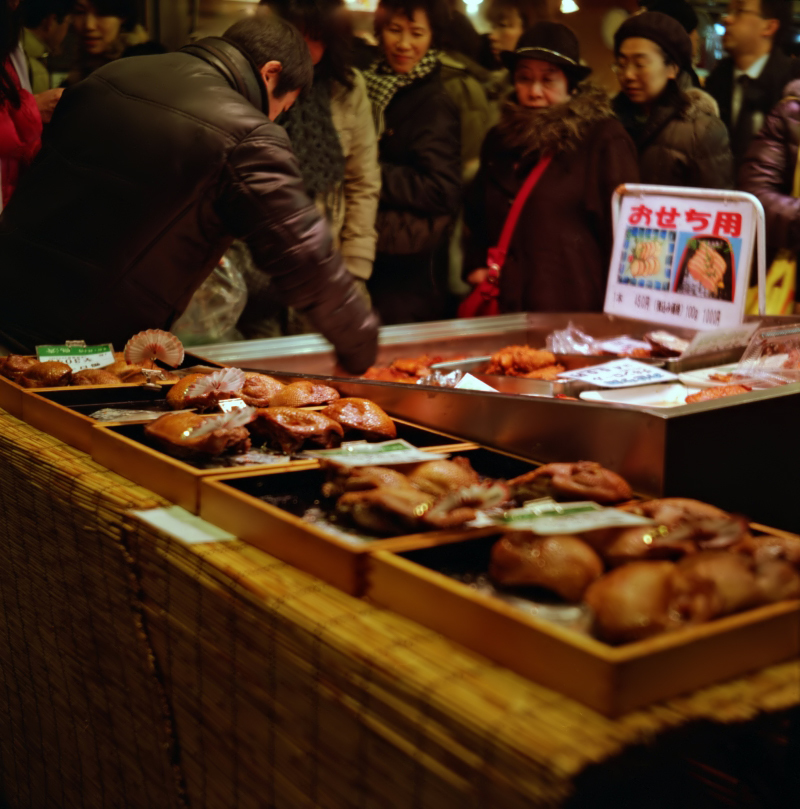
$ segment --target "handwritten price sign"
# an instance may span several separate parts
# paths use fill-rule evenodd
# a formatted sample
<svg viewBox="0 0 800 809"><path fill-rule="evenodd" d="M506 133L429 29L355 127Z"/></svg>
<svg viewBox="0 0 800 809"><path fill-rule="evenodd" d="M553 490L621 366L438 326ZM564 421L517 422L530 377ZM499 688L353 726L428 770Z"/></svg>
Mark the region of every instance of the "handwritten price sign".
<svg viewBox="0 0 800 809"><path fill-rule="evenodd" d="M625 358L598 365L591 366L560 374L560 378L577 379L602 388L620 388L654 384L676 380L676 375L663 369L631 359Z"/></svg>

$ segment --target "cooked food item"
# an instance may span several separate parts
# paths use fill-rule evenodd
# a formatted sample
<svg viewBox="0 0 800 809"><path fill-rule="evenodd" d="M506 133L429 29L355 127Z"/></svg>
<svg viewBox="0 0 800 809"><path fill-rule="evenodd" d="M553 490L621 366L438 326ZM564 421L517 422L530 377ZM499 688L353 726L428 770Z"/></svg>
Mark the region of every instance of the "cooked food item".
<svg viewBox="0 0 800 809"><path fill-rule="evenodd" d="M556 463L546 464L530 472L508 481L514 499L519 503L542 497L551 497L557 500L592 500L602 504L617 503L632 498L632 491L628 483L617 474L592 461L580 461L569 463Z"/></svg>
<svg viewBox="0 0 800 809"><path fill-rule="evenodd" d="M587 587L604 572L603 564L599 556L588 544L577 537L568 535L541 537L527 531L517 531L508 533L492 547L489 575L496 583L509 586L536 586L545 588L556 593L567 601L574 602L580 601Z"/></svg>
<svg viewBox="0 0 800 809"><path fill-rule="evenodd" d="M167 403L175 410L195 408L202 411L217 407L220 401L237 398L245 382L245 373L238 368L226 368L209 374L191 374L180 380L171 387L166 396Z"/></svg>
<svg viewBox="0 0 800 809"><path fill-rule="evenodd" d="M432 356L425 354L412 358L400 358L393 361L386 367L374 366L368 369L362 378L396 382L413 383L426 376L430 373L430 366L444 360L441 356Z"/></svg>
<svg viewBox="0 0 800 809"><path fill-rule="evenodd" d="M634 277L647 276L651 276L657 274L661 268L660 262L658 256L661 250L661 242L657 240L652 241L641 241L635 244L630 259L630 272Z"/></svg>
<svg viewBox="0 0 800 809"><path fill-rule="evenodd" d="M8 356L0 359L0 375L1 375L13 381L17 382L22 375L30 368L40 362L35 356L17 355L12 354Z"/></svg>
<svg viewBox="0 0 800 809"><path fill-rule="evenodd" d="M663 524L668 528L673 528L690 519L702 520L707 519L716 519L728 517L728 513L712 505L690 498L666 497L668 498L657 498L625 505L624 510L647 517L651 518L659 524Z"/></svg>
<svg viewBox="0 0 800 809"><path fill-rule="evenodd" d="M709 379L718 382L731 383L736 375L732 372L728 373L717 373L709 374Z"/></svg>
<svg viewBox="0 0 800 809"><path fill-rule="evenodd" d="M480 483L479 477L466 458L458 457L451 460L434 460L414 465L406 474L408 479L413 486L432 495L439 496L458 489Z"/></svg>
<svg viewBox="0 0 800 809"><path fill-rule="evenodd" d="M756 580L753 561L746 556L721 550L710 550L686 557L677 564L674 581L673 609L694 621L705 621L764 603L763 597Z"/></svg>
<svg viewBox="0 0 800 809"><path fill-rule="evenodd" d="M170 454L180 458L192 458L213 457L228 451L235 452L246 452L251 446L250 434L244 426L253 415L252 408L241 408L228 413L205 416L190 412L168 413L145 426L145 433Z"/></svg>
<svg viewBox="0 0 800 809"><path fill-rule="evenodd" d="M780 559L770 559L757 563L755 571L756 583L760 596L760 603L774 603L782 600L800 598L800 573L797 568L787 561Z"/></svg>
<svg viewBox="0 0 800 809"><path fill-rule="evenodd" d="M175 335L159 329L151 329L138 333L129 339L123 353L125 361L131 364L141 364L158 360L171 367L176 367L183 361L184 355L183 345Z"/></svg>
<svg viewBox="0 0 800 809"><path fill-rule="evenodd" d="M329 480L324 483L322 489L323 495L327 497L337 497L349 491L361 491L383 487L398 487L411 485L407 477L397 470L389 467L368 466L360 467L346 467L323 462L323 466L327 465L330 476Z"/></svg>
<svg viewBox="0 0 800 809"><path fill-rule="evenodd" d="M105 369L86 369L73 373L72 378L72 386L101 385L111 386L123 384L121 379L115 374Z"/></svg>
<svg viewBox="0 0 800 809"><path fill-rule="evenodd" d="M285 388L284 383L267 375L255 372L245 372L245 381L238 395L246 404L255 407L268 407L275 395Z"/></svg>
<svg viewBox="0 0 800 809"><path fill-rule="evenodd" d="M669 357L674 356L679 356L688 348L690 341L680 338L669 332L663 331L654 331L644 335L645 339L650 343L653 349L653 355Z"/></svg>
<svg viewBox="0 0 800 809"><path fill-rule="evenodd" d="M68 364L56 361L34 362L17 380L20 385L27 388L59 387L71 385L72 369Z"/></svg>
<svg viewBox="0 0 800 809"><path fill-rule="evenodd" d="M290 455L305 446L311 446L323 449L338 447L343 439L343 428L335 421L316 411L305 410L298 408L276 406L256 409L254 419L248 425L252 435L256 440L264 442L270 447Z"/></svg>
<svg viewBox="0 0 800 809"><path fill-rule="evenodd" d="M545 349L535 349L525 345L513 345L504 348L492 355L486 373L531 378L552 378L565 370L564 366L557 364L555 354ZM545 369L552 369L548 372L554 376L544 376Z"/></svg>
<svg viewBox="0 0 800 809"><path fill-rule="evenodd" d="M310 380L301 380L284 386L282 390L278 391L270 402L270 406L281 407L300 407L329 404L339 399L339 392L330 386Z"/></svg>
<svg viewBox="0 0 800 809"><path fill-rule="evenodd" d="M715 293L724 286L723 281L727 266L726 261L718 251L702 241L687 265L689 275L703 286L708 292Z"/></svg>
<svg viewBox="0 0 800 809"><path fill-rule="evenodd" d="M594 612L594 632L600 638L610 643L620 643L641 640L677 628L685 623L684 617L672 609L672 603L675 593L674 580L675 564L668 561L637 561L622 566L602 576L589 585L583 599Z"/></svg>
<svg viewBox="0 0 800 809"><path fill-rule="evenodd" d="M753 389L748 386L735 384L731 385L718 386L705 389L695 394L688 395L686 398L686 403L693 403L714 400L720 398L748 392Z"/></svg>
<svg viewBox="0 0 800 809"><path fill-rule="evenodd" d="M338 516L346 518L359 526L377 534L388 535L406 533L410 530L424 529L421 519L433 504L434 497L409 485L389 487L385 486L361 491L353 491L343 494L336 503L335 512Z"/></svg>
<svg viewBox="0 0 800 809"><path fill-rule="evenodd" d="M375 403L366 399L353 397L339 399L326 407L321 412L339 423L342 427L346 436L356 436L373 441L389 440L396 437L397 431L393 420Z"/></svg>
<svg viewBox="0 0 800 809"><path fill-rule="evenodd" d="M800 571L800 536L792 535L753 537L749 535L733 548L737 551L753 556L758 563L774 560L783 560L793 565Z"/></svg>

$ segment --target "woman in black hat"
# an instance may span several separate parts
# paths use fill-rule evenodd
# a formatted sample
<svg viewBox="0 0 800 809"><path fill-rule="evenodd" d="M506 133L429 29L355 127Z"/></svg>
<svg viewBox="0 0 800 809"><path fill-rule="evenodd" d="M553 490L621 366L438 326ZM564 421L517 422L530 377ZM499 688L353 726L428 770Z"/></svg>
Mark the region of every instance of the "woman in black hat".
<svg viewBox="0 0 800 809"><path fill-rule="evenodd" d="M578 42L572 31L560 23L539 22L522 35L514 52L504 55L514 82L515 93L503 108L500 122L487 136L482 149L481 167L468 199L464 218L470 233L464 277L474 286L487 278L488 250L497 245L512 204L527 178L544 157L551 159L528 197L512 235L499 278L500 311L602 311L612 243L611 204L612 191L621 183L639 181L635 146L613 114L605 92L584 81L591 69L580 64Z"/></svg>
<svg viewBox="0 0 800 809"><path fill-rule="evenodd" d="M636 143L640 156L641 182L664 185L716 188L733 188L733 162L726 127L720 119L716 102L705 92L693 87L687 71L691 68L692 43L683 26L675 19L659 12L647 12L633 15L621 25L614 37L616 62L614 66L622 91L613 101L614 110Z"/></svg>

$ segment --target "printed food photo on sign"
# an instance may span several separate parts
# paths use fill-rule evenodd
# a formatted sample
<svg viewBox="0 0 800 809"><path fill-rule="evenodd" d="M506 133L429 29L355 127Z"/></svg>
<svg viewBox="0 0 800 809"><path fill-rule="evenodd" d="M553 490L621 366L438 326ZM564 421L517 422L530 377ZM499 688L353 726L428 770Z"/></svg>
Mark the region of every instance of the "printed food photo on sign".
<svg viewBox="0 0 800 809"><path fill-rule="evenodd" d="M629 227L626 232L619 270L619 282L656 290L668 290L670 287L676 235L674 231L663 229L640 227Z"/></svg>
<svg viewBox="0 0 800 809"><path fill-rule="evenodd" d="M718 300L732 301L735 293L735 248L738 253L738 245L731 244L741 240L714 236L696 235L681 233L679 240L680 259L675 277L675 292L702 298L710 298Z"/></svg>

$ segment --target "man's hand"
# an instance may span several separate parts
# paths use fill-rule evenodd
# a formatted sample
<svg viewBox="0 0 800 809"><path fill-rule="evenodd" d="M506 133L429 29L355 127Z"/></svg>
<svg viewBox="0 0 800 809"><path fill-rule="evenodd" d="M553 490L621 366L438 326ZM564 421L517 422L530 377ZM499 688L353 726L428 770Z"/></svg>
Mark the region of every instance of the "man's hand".
<svg viewBox="0 0 800 809"><path fill-rule="evenodd" d="M41 93L35 94L34 97L41 116L42 121L45 125L50 122L54 110L64 91L64 88L55 88Z"/></svg>
<svg viewBox="0 0 800 809"><path fill-rule="evenodd" d="M473 286L476 286L486 280L489 274L489 270L486 268L480 268L472 271L466 278L467 283Z"/></svg>

